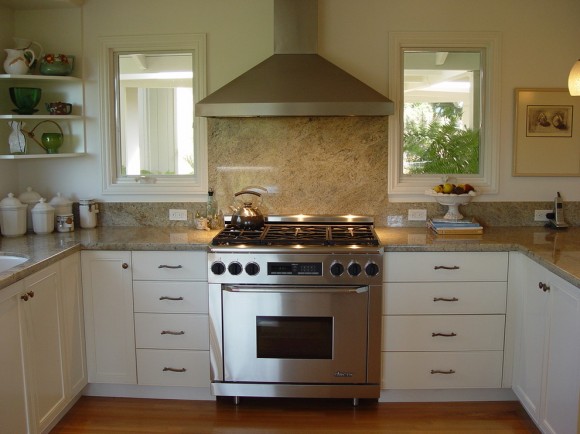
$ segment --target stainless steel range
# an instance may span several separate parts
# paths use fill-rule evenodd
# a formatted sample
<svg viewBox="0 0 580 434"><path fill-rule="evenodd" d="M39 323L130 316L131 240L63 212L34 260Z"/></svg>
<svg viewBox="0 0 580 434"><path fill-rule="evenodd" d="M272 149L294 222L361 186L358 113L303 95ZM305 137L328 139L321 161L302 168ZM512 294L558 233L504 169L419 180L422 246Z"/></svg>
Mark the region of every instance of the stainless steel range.
<svg viewBox="0 0 580 434"><path fill-rule="evenodd" d="M213 239L209 255L211 387L214 395L235 397L235 403L243 396L282 397L321 397L352 398L356 404L359 398L378 398L380 386L380 344L382 289L382 252L370 218L358 216L299 216L269 217L260 230L241 230L228 226Z"/></svg>

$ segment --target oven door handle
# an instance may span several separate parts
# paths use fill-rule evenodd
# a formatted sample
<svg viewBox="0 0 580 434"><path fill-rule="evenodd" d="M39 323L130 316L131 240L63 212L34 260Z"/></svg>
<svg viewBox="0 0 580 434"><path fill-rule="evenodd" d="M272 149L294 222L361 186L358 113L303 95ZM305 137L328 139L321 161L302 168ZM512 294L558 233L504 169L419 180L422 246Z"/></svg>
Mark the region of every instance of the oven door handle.
<svg viewBox="0 0 580 434"><path fill-rule="evenodd" d="M287 286L265 285L260 285L258 286L225 286L224 290L228 292L234 292L275 293L353 293L365 293L369 291L369 286L342 286L332 287L322 286L318 287L306 286Z"/></svg>

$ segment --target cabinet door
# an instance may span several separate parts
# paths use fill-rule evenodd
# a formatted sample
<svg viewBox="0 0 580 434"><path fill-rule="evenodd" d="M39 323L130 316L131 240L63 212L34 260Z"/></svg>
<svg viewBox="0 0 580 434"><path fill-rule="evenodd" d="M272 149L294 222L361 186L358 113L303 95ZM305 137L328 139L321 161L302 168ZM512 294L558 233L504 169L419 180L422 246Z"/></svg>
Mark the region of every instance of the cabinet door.
<svg viewBox="0 0 580 434"><path fill-rule="evenodd" d="M63 259L59 264L60 265L62 303L63 307L62 313L65 337L65 342L64 355L67 390L69 399L76 396L84 387L87 383L83 310L80 257L80 252Z"/></svg>
<svg viewBox="0 0 580 434"><path fill-rule="evenodd" d="M546 272L545 282L549 285L549 336L547 350L544 397L541 420L540 424L544 432L561 434L574 432L577 427L579 396L580 390L580 289L569 284L551 273Z"/></svg>
<svg viewBox="0 0 580 434"><path fill-rule="evenodd" d="M21 324L25 338L25 364L27 382L31 395L35 423L41 433L66 405L66 397L64 379L63 356L63 327L61 320L60 286L58 265L54 264L24 280L24 290L27 297L20 298L20 305L22 313L22 320Z"/></svg>
<svg viewBox="0 0 580 434"><path fill-rule="evenodd" d="M83 251L81 255L82 259L82 276L88 373L89 383L113 383L136 384L136 363L133 312L132 278L131 271L131 253L114 251Z"/></svg>
<svg viewBox="0 0 580 434"><path fill-rule="evenodd" d="M546 337L548 296L538 285L544 276L544 268L522 255L514 256L514 261L510 260L510 267L515 267L511 271L513 276L521 283L512 287L519 292L518 300L516 334L515 340L516 346L514 357L513 384L513 390L519 398L522 404L536 421L538 420L541 399L544 350Z"/></svg>
<svg viewBox="0 0 580 434"><path fill-rule="evenodd" d="M28 424L26 409L26 398L23 368L23 360L21 344L20 317L18 306L18 298L23 292L23 283L19 282L1 290L3 298L0 299L0 403L0 433L26 433Z"/></svg>

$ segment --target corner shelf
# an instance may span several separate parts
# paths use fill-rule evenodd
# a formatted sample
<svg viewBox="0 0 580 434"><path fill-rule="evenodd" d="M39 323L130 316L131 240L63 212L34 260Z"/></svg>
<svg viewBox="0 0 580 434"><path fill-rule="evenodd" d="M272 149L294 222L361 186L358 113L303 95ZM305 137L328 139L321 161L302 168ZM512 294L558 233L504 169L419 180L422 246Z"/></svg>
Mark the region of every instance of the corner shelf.
<svg viewBox="0 0 580 434"><path fill-rule="evenodd" d="M69 153L47 154L25 154L21 155L11 154L0 154L0 160L6 160L29 159L41 159L64 158L69 158L78 157L86 155L86 151L81 153Z"/></svg>

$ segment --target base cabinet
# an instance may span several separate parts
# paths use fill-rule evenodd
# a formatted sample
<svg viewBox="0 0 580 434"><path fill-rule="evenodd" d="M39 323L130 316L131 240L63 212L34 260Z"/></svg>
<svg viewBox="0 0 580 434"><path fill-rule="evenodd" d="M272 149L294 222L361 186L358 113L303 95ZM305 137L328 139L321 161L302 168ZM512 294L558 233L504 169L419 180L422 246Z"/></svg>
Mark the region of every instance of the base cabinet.
<svg viewBox="0 0 580 434"><path fill-rule="evenodd" d="M0 433L36 433L48 431L86 384L84 360L84 344L81 299L79 254L75 254L59 263L50 266L3 290L0 302L0 342L2 350L0 354L0 398L2 402L0 409Z"/></svg>
<svg viewBox="0 0 580 434"><path fill-rule="evenodd" d="M523 255L518 253L512 253L510 259L510 290L517 291L516 328L513 381L513 389L530 415L544 433L563 434L573 433L577 431L580 393L580 290Z"/></svg>

